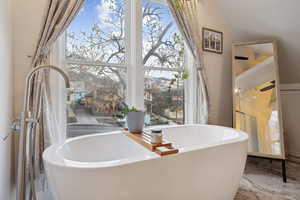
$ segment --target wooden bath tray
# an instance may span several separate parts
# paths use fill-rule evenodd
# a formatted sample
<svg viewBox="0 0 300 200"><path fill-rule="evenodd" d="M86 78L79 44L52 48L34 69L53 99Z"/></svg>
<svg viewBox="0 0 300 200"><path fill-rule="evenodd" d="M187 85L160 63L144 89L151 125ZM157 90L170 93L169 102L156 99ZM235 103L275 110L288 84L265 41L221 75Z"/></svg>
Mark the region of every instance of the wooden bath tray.
<svg viewBox="0 0 300 200"><path fill-rule="evenodd" d="M164 140L163 141L161 144L152 144L151 141L151 134L145 131L142 133L132 133L130 132L126 129L124 129L123 132L125 135L132 139L136 142L140 144L145 147L151 151L155 152L160 155L162 156L167 155L174 154L178 153L178 149L174 148L171 143Z"/></svg>

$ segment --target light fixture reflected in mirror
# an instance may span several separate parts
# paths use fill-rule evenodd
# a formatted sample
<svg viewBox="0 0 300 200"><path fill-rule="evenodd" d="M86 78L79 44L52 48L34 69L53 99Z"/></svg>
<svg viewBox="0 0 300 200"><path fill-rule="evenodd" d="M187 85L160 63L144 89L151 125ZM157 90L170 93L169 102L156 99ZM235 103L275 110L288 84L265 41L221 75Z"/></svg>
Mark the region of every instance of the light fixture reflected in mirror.
<svg viewBox="0 0 300 200"><path fill-rule="evenodd" d="M234 93L239 93L240 91L240 89L239 88L235 88L234 91Z"/></svg>

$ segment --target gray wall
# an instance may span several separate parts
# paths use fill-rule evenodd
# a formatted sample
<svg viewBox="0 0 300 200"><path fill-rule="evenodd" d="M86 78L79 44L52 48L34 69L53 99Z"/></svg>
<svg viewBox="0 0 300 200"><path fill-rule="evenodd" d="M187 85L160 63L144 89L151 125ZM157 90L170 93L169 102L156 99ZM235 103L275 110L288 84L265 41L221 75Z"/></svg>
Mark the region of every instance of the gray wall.
<svg viewBox="0 0 300 200"><path fill-rule="evenodd" d="M14 42L13 46L14 72L14 93L15 101L14 106L15 116L18 116L21 110L24 93L24 88L25 78L27 74L31 68L31 56L33 56L39 35L40 30L46 6L47 1L41 0L42 1L32 0L13 0L13 26L14 30L13 34Z"/></svg>
<svg viewBox="0 0 300 200"><path fill-rule="evenodd" d="M220 55L209 53L204 54L205 65L207 73L208 83L208 88L210 96L210 111L212 114L211 123L220 125L231 126L232 120L232 108L231 89L232 85L231 78L231 43L233 42L269 39L274 39L278 40L279 63L280 73L280 79L281 83L300 83L300 68L299 64L300 50L300 11L299 13L300 4L300 0L290 0L283 3L281 0L253 0L249 1L233 0L200 0L199 16L199 20L206 27L215 29L224 33L224 54Z"/></svg>
<svg viewBox="0 0 300 200"><path fill-rule="evenodd" d="M214 124L227 126L232 127L232 95L231 64L231 54L232 34L232 30L230 25L224 18L220 13L220 9L214 0L202 0L199 4L199 22L200 20L202 25L200 28L204 27L214 29L223 32L224 44L223 53L222 55L208 52L204 52L204 64L206 72L208 85L209 101L210 99L209 112L211 113L211 117L209 120L210 124Z"/></svg>
<svg viewBox="0 0 300 200"><path fill-rule="evenodd" d="M0 72L1 70L0 77L0 137L0 199L6 200L10 200L11 186L11 140L10 136L7 140L4 141L1 139L10 133L10 122L12 118L13 110L13 92L12 94L13 87L13 82L12 47L12 27L11 2L7 0L5 1L0 1Z"/></svg>
<svg viewBox="0 0 300 200"><path fill-rule="evenodd" d="M280 78L282 83L293 83L300 82L300 67L299 63L300 49L300 11L299 13L300 4L300 0L290 0L286 1L278 0L253 0L249 1L231 0L214 0L220 9L220 12L226 21L227 20L231 25L233 34L233 41L248 41L272 38L278 40L278 44L280 72Z"/></svg>

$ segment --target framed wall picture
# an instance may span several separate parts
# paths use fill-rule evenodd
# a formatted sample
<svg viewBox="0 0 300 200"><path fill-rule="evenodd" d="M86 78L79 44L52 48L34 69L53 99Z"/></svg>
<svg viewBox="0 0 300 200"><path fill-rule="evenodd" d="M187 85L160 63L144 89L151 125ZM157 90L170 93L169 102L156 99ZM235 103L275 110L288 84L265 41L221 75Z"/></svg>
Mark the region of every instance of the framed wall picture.
<svg viewBox="0 0 300 200"><path fill-rule="evenodd" d="M203 51L206 51L221 54L223 53L223 34L222 32L207 28L202 27L202 41Z"/></svg>

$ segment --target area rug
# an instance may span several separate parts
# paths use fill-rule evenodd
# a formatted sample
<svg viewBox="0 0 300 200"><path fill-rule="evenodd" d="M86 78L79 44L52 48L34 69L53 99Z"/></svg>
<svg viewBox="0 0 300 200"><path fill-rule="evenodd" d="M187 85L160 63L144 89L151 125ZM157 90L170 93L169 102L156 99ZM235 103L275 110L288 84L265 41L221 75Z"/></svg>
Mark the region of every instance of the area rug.
<svg viewBox="0 0 300 200"><path fill-rule="evenodd" d="M281 162L275 161L264 160L255 158L248 159L244 175L241 181L239 190L234 200L300 200L300 165L295 163L287 162L287 174L288 178L287 183L283 183L281 175Z"/></svg>

